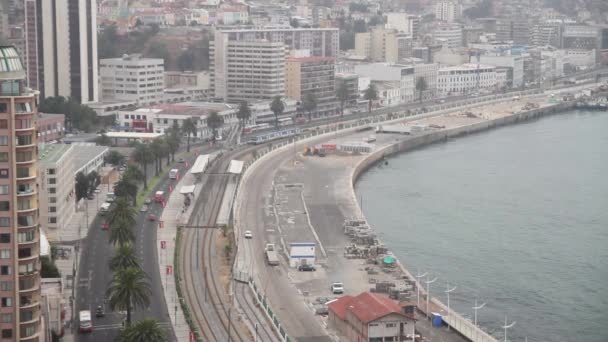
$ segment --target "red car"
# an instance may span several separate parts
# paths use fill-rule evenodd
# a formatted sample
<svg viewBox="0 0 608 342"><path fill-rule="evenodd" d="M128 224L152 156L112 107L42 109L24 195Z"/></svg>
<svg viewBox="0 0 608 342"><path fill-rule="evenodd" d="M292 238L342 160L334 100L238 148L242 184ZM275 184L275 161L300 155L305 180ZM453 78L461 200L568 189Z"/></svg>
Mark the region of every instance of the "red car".
<svg viewBox="0 0 608 342"><path fill-rule="evenodd" d="M109 224L107 222L103 222L101 226L102 230L109 230Z"/></svg>
<svg viewBox="0 0 608 342"><path fill-rule="evenodd" d="M150 214L149 216L148 214L148 220L151 221L156 221L156 216L154 214Z"/></svg>

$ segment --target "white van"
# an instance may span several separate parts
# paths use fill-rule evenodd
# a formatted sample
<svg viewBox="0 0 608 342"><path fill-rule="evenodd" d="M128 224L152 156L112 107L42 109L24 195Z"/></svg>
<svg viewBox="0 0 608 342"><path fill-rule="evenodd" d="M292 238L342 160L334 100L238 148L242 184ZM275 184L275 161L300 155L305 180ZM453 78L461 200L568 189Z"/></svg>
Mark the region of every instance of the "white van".
<svg viewBox="0 0 608 342"><path fill-rule="evenodd" d="M90 332L94 329L93 328L91 317L91 312L88 310L83 310L79 312L79 331L82 332Z"/></svg>
<svg viewBox="0 0 608 342"><path fill-rule="evenodd" d="M169 173L169 178L172 179L176 179L178 175L179 171L178 169L171 169Z"/></svg>
<svg viewBox="0 0 608 342"><path fill-rule="evenodd" d="M115 194L113 193L107 193L106 196L106 202L112 203L113 201L114 203L115 198Z"/></svg>
<svg viewBox="0 0 608 342"><path fill-rule="evenodd" d="M101 205L100 210L101 213L104 214L109 211L110 207L111 207L111 203L107 202L106 202Z"/></svg>

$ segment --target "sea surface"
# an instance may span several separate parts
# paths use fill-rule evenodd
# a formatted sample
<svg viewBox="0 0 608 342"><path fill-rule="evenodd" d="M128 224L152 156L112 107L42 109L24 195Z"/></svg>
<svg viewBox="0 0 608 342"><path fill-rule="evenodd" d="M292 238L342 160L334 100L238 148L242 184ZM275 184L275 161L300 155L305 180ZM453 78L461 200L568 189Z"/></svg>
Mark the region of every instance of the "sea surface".
<svg viewBox="0 0 608 342"><path fill-rule="evenodd" d="M427 272L439 279L431 285L431 294L446 302L445 287L458 287L450 295L451 306L466 317L472 318L474 301L488 303L478 313L478 324L503 341L505 319L516 324L508 332L509 341L569 341L608 342L608 113L574 111L520 124L508 126L431 145L390 158L387 165L375 165L358 180L356 191L368 221L379 233L381 239L413 274Z"/></svg>

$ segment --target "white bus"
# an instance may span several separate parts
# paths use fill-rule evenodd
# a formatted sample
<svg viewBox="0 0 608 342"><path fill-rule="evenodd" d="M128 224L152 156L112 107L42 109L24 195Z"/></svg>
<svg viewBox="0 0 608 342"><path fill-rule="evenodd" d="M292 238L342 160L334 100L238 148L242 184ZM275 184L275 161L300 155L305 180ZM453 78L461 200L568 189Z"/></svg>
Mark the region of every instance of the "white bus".
<svg viewBox="0 0 608 342"><path fill-rule="evenodd" d="M83 310L79 312L79 331L82 332L90 332L94 329L93 328L91 317L91 312L88 310Z"/></svg>
<svg viewBox="0 0 608 342"><path fill-rule="evenodd" d="M179 171L178 169L171 169L169 173L169 178L172 179L177 179L177 178Z"/></svg>

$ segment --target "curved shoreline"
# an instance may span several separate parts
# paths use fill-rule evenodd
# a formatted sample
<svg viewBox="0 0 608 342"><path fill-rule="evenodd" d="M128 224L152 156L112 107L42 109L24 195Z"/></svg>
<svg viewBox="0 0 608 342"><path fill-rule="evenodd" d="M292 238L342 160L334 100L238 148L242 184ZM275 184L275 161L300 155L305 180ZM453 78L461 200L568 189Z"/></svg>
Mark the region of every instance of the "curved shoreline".
<svg viewBox="0 0 608 342"><path fill-rule="evenodd" d="M439 142L446 142L448 139L481 132L503 126L524 122L565 111L574 108L574 103L560 103L554 105L519 113L474 124L450 129L446 129L417 136L389 145L371 153L365 158L359 161L350 173L351 193L352 199L357 206L360 218L366 219L356 195L355 186L360 176L373 166L386 157L408 152L418 148ZM450 314L443 317L444 321L454 327L461 335L472 340L485 342L496 341L496 339L471 323L455 311L449 310ZM397 263L402 272L419 287L417 280L397 258ZM431 297L432 302L448 313L448 309L441 301ZM424 286L420 286L420 293L426 297Z"/></svg>

